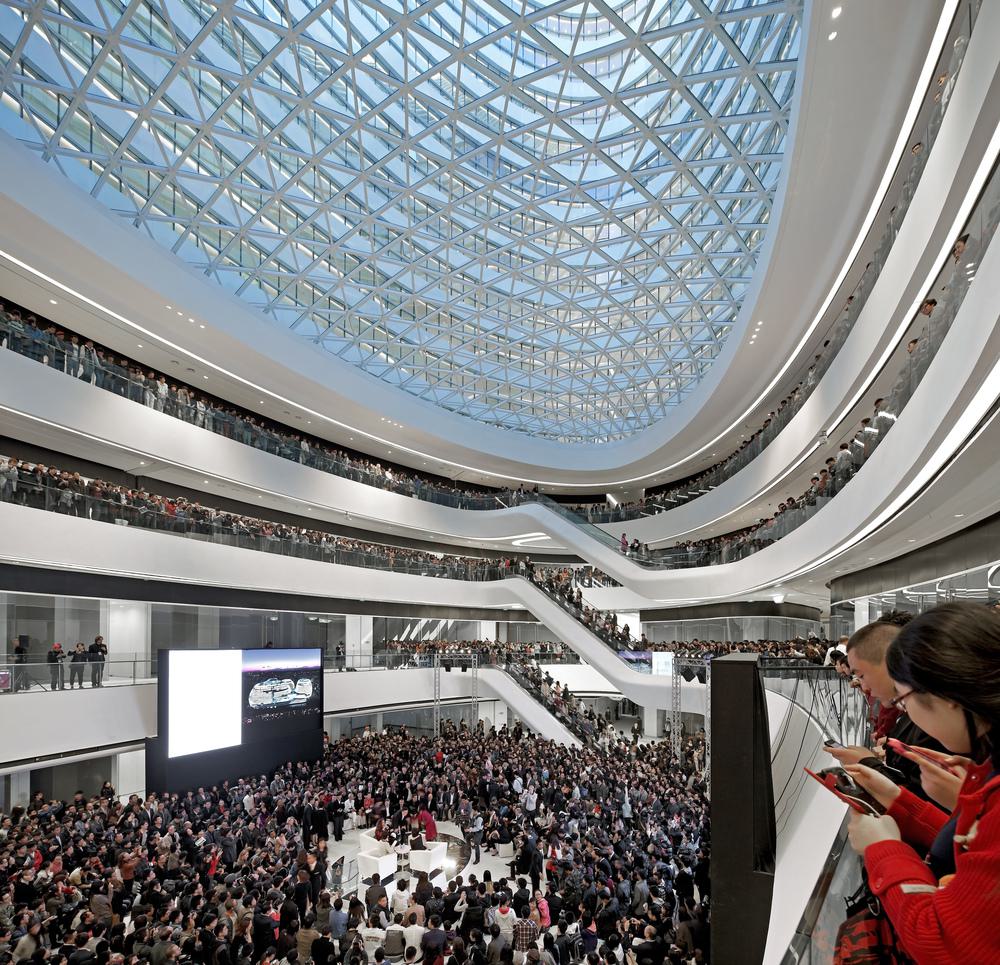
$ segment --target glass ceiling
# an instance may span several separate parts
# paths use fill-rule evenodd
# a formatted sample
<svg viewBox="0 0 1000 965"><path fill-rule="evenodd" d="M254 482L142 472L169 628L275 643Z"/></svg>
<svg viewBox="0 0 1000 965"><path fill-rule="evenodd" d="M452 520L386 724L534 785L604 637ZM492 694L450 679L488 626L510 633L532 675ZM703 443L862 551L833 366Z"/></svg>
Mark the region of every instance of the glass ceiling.
<svg viewBox="0 0 1000 965"><path fill-rule="evenodd" d="M616 440L649 426L685 398L715 360L735 320L761 248L782 163L799 45L800 0L581 0L427 0L200 2L196 0L0 0L0 116L3 126L111 209L297 335L414 395L486 423L569 442Z"/></svg>

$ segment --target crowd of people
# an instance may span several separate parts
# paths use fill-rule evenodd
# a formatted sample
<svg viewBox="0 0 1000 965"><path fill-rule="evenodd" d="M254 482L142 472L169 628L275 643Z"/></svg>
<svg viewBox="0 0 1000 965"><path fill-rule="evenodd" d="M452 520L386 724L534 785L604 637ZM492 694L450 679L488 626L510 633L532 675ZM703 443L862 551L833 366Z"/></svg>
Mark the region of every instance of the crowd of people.
<svg viewBox="0 0 1000 965"><path fill-rule="evenodd" d="M385 643L387 654L406 656L413 666L429 665L434 656L447 660L475 656L479 666L493 666L501 668L515 678L522 688L542 704L573 733L585 743L598 742L605 746L617 736L609 711L602 716L573 694L567 685L553 678L550 671L539 665L547 663L579 663L579 657L561 642L547 641L534 642L475 640L392 640Z"/></svg>
<svg viewBox="0 0 1000 965"><path fill-rule="evenodd" d="M464 656L475 654L480 665L501 665L511 659L527 659L542 662L577 663L580 659L573 650L558 641L508 641L481 639L471 640L424 639L391 639L384 643L385 653L409 656L418 665L425 663L435 656Z"/></svg>
<svg viewBox="0 0 1000 965"><path fill-rule="evenodd" d="M181 420L292 461L373 486L464 509L496 509L538 498L538 491L521 487L489 489L437 478L432 479L410 469L389 466L367 456L351 453L307 433L299 432L229 404L123 356L99 344L18 307L0 302L0 346L32 359L82 381ZM590 522L609 522L635 518L664 510L677 498L644 498L637 503L608 507L606 503L585 503L571 507Z"/></svg>
<svg viewBox="0 0 1000 965"><path fill-rule="evenodd" d="M896 611L858 629L846 642L846 651L838 661L868 698L876 722L870 746L828 746L827 751L840 767L830 772L830 782L867 803L850 811L849 841L862 857L867 876L848 904L852 910L835 937L834 961L852 961L863 947L873 961L913 962L920 965L1000 961L1000 924L996 916L996 883L1000 878L1000 745L995 736L1000 723L1000 617L995 606L963 602L942 604L915 617Z"/></svg>
<svg viewBox="0 0 1000 965"><path fill-rule="evenodd" d="M0 310L0 343L77 377L184 420L292 460L421 498L432 498L465 508L499 508L542 497L534 490L476 491L429 481L332 448L317 439L290 432L229 407L221 407L151 372L147 376L125 359L119 363L88 340L68 336L51 325L41 328L33 317L22 319L18 310ZM967 231L956 241L951 260L934 285L935 297L926 297L911 328L891 391L874 400L872 414L862 419L853 434L816 470L805 493L781 499L773 514L739 530L699 540L678 541L674 546L653 550L623 532L620 550L642 564L674 568L716 565L739 560L766 547L793 531L841 490L872 455L916 389L956 315L982 251ZM16 497L27 504L95 518L122 518L135 525L148 525L148 516L160 528L209 534L218 532L287 544L291 550L315 544L317 558L338 551L339 546L322 547L322 534L212 511L183 499L172 500L50 469L8 464L0 467L2 499ZM345 545L344 550L362 555L382 554L393 569L402 554L404 568L441 564L432 554L386 553L384 548ZM452 558L449 565L469 574L461 579L496 579L496 563ZM993 178L983 205L1000 192L1000 179ZM1000 200L991 205L991 219L1000 218ZM648 515L647 496L635 515ZM795 392L778 411L793 406ZM594 511L586 510L583 516L594 521Z"/></svg>
<svg viewBox="0 0 1000 965"><path fill-rule="evenodd" d="M435 740L399 733L342 739L328 745L320 761L289 763L271 775L250 777L184 793L136 795L121 803L107 784L98 796L48 802L39 794L0 819L0 961L38 965L155 965L190 962L200 965L360 965L399 961L429 965L569 965L579 961L652 965L709 962L709 836L702 739L688 738L677 760L666 743L646 745L623 741L571 750L520 731L479 727L451 729ZM342 840L347 822L361 818L384 835L409 837L417 827L432 839L440 822L456 821L477 861L444 887L432 886L424 873L400 882L372 882L357 893L332 889L342 870L328 856L328 840ZM483 850L498 853L504 847L512 853L509 878L476 869Z"/></svg>
<svg viewBox="0 0 1000 965"><path fill-rule="evenodd" d="M427 552L412 548L369 542L213 508L187 498L167 496L83 476L51 466L0 457L0 501L110 523L120 523L257 550L334 563L463 580L497 580L517 570L518 562L515 558L454 556Z"/></svg>
<svg viewBox="0 0 1000 965"><path fill-rule="evenodd" d="M785 660L803 661L820 666L828 665L828 656L835 647L828 640L811 637L780 641L776 640L766 640L716 641L704 640L657 642L646 641L644 636L645 645L643 650L672 652L680 657L708 660L732 653L756 653L765 658Z"/></svg>

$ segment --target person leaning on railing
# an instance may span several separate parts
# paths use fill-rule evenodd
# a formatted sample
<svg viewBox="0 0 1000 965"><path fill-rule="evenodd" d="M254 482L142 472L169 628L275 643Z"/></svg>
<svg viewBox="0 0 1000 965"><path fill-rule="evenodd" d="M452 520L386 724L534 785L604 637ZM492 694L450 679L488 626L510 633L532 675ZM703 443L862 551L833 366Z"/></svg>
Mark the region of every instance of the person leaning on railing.
<svg viewBox="0 0 1000 965"><path fill-rule="evenodd" d="M904 950L919 965L975 965L1000 962L1000 668L1000 618L993 610L976 603L949 603L925 612L903 628L888 650L887 663L898 700L916 724L947 748L945 753L929 752L930 760L908 752L910 759L919 764L924 791L947 810L942 810L863 765L846 768L888 811L882 818L852 813L849 837L854 850L863 855L870 888L882 904Z"/></svg>

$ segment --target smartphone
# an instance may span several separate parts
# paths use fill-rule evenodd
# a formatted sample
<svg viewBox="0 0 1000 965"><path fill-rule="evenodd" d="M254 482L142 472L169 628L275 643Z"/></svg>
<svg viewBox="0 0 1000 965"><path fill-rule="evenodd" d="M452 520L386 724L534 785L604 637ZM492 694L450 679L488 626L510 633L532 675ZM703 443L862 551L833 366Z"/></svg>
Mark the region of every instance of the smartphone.
<svg viewBox="0 0 1000 965"><path fill-rule="evenodd" d="M877 817L885 814L885 809L866 791L862 788L842 768L828 768L817 773L807 768L803 768L807 773L852 808L860 813Z"/></svg>
<svg viewBox="0 0 1000 965"><path fill-rule="evenodd" d="M829 739L824 741L824 746L830 748L843 749L844 745L836 740L834 739Z"/></svg>
<svg viewBox="0 0 1000 965"><path fill-rule="evenodd" d="M954 775L955 773L951 767L941 762L931 755L927 753L922 749L905 743L894 738L889 738L886 742L889 747L897 753L901 755L907 751L928 762L944 770L948 773Z"/></svg>

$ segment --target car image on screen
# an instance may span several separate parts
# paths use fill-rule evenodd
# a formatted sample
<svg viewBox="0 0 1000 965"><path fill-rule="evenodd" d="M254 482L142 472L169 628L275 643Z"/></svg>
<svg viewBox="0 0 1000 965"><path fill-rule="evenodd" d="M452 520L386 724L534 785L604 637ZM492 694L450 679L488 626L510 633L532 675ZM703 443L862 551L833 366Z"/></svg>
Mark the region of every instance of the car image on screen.
<svg viewBox="0 0 1000 965"><path fill-rule="evenodd" d="M308 678L291 679L270 677L255 684L252 688L248 697L249 706L254 708L283 707L295 706L307 702L313 693L313 684Z"/></svg>

